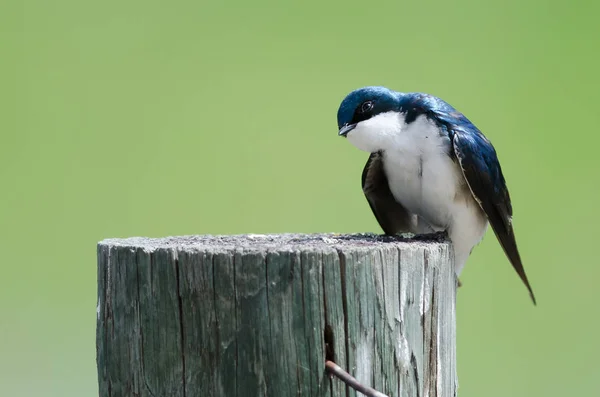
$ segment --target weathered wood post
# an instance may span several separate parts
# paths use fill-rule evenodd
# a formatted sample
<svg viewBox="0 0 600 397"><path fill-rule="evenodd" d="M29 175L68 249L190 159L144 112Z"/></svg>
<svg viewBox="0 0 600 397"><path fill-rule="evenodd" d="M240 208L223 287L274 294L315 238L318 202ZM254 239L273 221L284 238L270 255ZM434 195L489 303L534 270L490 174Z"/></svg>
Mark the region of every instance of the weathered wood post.
<svg viewBox="0 0 600 397"><path fill-rule="evenodd" d="M455 355L455 279L450 245L440 236L406 239L369 235L328 235L270 235L177 237L158 239L135 238L106 240L98 244L97 360L100 396L187 397L222 396L228 397L355 396L356 392L337 379L331 379L325 372L326 359L332 360L362 382L392 397L455 396L457 387Z"/></svg>

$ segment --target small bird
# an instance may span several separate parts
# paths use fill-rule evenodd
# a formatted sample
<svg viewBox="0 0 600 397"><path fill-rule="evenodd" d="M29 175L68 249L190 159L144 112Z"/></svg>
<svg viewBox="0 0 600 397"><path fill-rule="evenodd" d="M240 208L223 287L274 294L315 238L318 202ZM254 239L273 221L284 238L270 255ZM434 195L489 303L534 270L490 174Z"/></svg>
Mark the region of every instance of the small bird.
<svg viewBox="0 0 600 397"><path fill-rule="evenodd" d="M339 133L359 149L371 153L362 173L362 188L372 210L385 234L392 235L403 232L422 233L446 231L454 247L456 275L460 274L472 250L483 238L489 221L507 257L527 288L534 303L535 297L527 277L518 251L512 224L512 208L509 194L494 147L478 128L461 113L441 99L424 93L401 93L382 87L364 87L352 92L342 101L337 114Z"/></svg>

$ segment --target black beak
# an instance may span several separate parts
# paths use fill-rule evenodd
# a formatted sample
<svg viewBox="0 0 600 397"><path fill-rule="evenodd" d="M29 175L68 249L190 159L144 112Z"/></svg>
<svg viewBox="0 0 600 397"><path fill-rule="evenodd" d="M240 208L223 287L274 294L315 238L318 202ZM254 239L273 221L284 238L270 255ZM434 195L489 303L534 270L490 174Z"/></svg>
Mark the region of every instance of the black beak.
<svg viewBox="0 0 600 397"><path fill-rule="evenodd" d="M356 124L345 123L339 130L339 131L338 135L341 136L346 137L346 135L356 127Z"/></svg>

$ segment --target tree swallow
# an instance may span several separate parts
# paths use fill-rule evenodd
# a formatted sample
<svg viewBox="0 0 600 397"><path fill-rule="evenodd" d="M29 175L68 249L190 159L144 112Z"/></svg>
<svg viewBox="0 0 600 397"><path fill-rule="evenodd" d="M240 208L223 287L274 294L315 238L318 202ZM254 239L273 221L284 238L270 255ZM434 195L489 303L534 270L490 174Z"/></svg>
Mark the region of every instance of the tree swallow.
<svg viewBox="0 0 600 397"><path fill-rule="evenodd" d="M362 173L362 185L363 191L378 222L385 233L391 235L403 232L422 233L446 231L454 247L456 275L460 274L471 251L483 238L489 221L507 257L527 288L534 303L535 297L526 275L518 250L513 229L511 201L495 150L490 141L461 113L439 98L424 93L400 93L381 87L365 87L352 92L342 101L337 116L339 135L345 137L358 149L371 153Z"/></svg>

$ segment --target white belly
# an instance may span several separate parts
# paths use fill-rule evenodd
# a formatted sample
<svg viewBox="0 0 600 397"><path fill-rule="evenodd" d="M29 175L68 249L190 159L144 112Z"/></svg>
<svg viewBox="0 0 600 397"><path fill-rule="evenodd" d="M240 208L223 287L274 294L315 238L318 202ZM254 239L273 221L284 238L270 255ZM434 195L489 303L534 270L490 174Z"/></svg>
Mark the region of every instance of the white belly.
<svg viewBox="0 0 600 397"><path fill-rule="evenodd" d="M425 221L430 228L436 231L447 230L453 243L455 252L456 272L460 272L473 247L482 239L487 226L487 219L468 188L461 170L448 154L451 149L451 142L447 136L439 134L438 128L423 117L408 125L394 140L394 144L384 151L384 167L392 193L397 201L419 217L420 222ZM427 230L421 224L419 230Z"/></svg>
<svg viewBox="0 0 600 397"><path fill-rule="evenodd" d="M423 218L436 230L446 230L451 221L452 208L461 176L456 166L448 156L442 153L429 155L414 151L392 150L385 152L385 171L389 181L390 189L395 198L409 210Z"/></svg>

